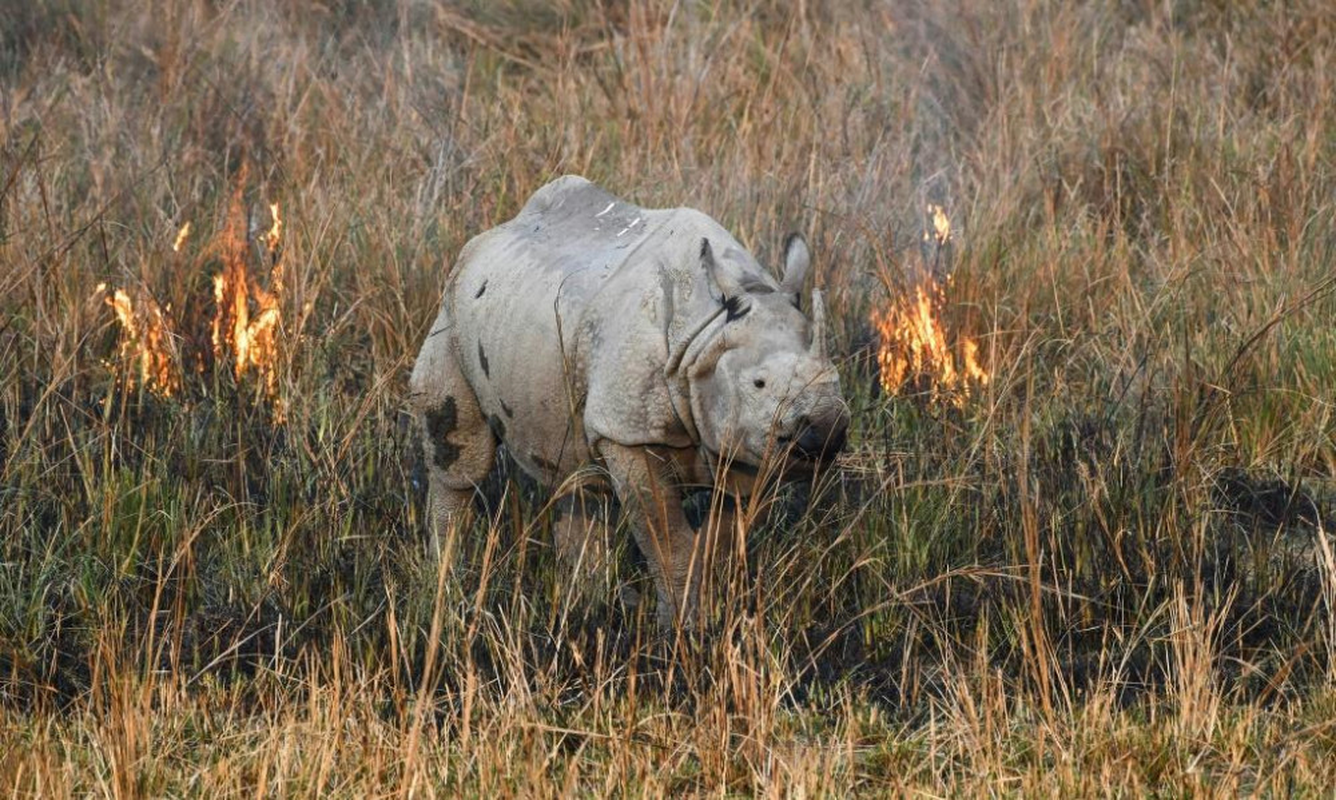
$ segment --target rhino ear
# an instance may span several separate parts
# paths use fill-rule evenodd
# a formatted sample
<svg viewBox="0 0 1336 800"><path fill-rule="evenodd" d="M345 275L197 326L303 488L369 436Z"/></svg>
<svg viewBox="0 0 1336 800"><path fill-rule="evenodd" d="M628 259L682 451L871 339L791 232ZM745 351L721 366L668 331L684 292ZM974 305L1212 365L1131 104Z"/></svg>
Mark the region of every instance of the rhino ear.
<svg viewBox="0 0 1336 800"><path fill-rule="evenodd" d="M737 276L730 271L725 265L720 265L715 259L712 248L707 238L702 238L700 253L701 264L712 281L719 289L723 297L723 302L727 305L730 300L734 301L743 294L744 290Z"/></svg>
<svg viewBox="0 0 1336 800"><path fill-rule="evenodd" d="M785 239L784 253L785 269L783 278L781 282L781 288L788 293L796 295L800 292L811 262L810 252L804 239L799 233L792 233Z"/></svg>

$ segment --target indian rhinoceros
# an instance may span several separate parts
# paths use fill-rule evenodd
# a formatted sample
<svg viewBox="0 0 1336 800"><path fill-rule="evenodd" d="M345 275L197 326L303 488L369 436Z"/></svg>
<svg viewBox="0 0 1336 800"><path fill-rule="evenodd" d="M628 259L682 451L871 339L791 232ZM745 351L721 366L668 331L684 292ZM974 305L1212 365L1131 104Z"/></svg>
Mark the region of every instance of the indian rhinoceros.
<svg viewBox="0 0 1336 800"><path fill-rule="evenodd" d="M559 491L613 490L656 582L658 623L693 622L701 576L717 537L694 533L683 510L684 489L720 485L735 496L750 493L762 467L802 475L843 448L849 419L835 368L824 353L821 292L813 290L811 322L800 311L801 288L811 260L805 240L792 234L785 243L783 278L777 282L719 222L692 208L650 210L630 204L579 176L564 176L537 190L515 218L473 238L462 249L411 375L410 404L421 426L428 469L429 518L437 548L444 533L468 513L476 486L489 472L501 443L525 472ZM578 505L554 525L557 553L568 564L600 565L607 554L603 537L594 534L584 506Z"/></svg>

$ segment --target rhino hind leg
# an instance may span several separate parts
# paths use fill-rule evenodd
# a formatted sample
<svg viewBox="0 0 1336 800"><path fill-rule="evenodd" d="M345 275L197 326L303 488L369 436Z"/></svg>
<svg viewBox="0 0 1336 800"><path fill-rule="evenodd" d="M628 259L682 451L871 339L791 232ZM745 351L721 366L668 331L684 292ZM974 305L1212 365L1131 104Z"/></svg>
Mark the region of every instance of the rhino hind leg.
<svg viewBox="0 0 1336 800"><path fill-rule="evenodd" d="M439 557L444 543L470 519L476 487L488 475L495 461L497 442L480 408L476 397L460 369L449 344L450 338L443 312L420 352L410 380L410 405L419 424L428 482L428 522L432 552Z"/></svg>

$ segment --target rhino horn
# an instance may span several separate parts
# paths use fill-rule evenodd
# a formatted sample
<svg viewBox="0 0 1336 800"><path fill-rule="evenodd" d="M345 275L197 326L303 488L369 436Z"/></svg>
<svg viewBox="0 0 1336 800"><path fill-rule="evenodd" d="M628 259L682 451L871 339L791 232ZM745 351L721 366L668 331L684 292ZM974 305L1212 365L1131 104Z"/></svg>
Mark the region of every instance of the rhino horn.
<svg viewBox="0 0 1336 800"><path fill-rule="evenodd" d="M810 252L804 238L799 233L792 233L785 239L784 252L785 269L781 284L782 289L791 294L798 294L801 290L802 286L810 265Z"/></svg>
<svg viewBox="0 0 1336 800"><path fill-rule="evenodd" d="M824 340L825 336L825 313L823 295L820 289L814 289L812 293L812 313L813 329L810 353L814 359L825 359L826 355Z"/></svg>

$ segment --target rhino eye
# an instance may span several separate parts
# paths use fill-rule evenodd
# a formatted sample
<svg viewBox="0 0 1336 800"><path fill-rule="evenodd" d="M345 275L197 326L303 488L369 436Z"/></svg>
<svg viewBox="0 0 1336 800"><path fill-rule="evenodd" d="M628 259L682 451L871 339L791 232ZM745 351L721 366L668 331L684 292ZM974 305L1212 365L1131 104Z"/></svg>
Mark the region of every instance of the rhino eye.
<svg viewBox="0 0 1336 800"><path fill-rule="evenodd" d="M766 383L764 379L758 379L753 380L753 384L756 388L760 389L765 387Z"/></svg>

